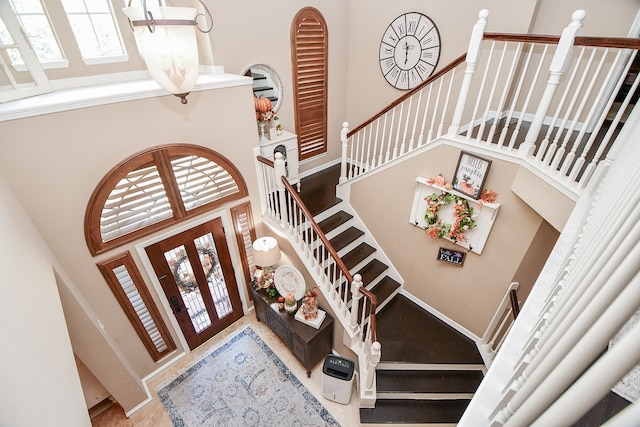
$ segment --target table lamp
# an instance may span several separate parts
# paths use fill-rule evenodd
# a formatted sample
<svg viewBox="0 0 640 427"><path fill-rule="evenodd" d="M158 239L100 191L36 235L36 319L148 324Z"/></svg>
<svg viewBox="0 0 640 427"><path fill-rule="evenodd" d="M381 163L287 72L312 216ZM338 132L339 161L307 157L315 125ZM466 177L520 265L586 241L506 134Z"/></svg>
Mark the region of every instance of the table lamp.
<svg viewBox="0 0 640 427"><path fill-rule="evenodd" d="M274 265L279 261L281 254L277 240L272 237L267 236L259 238L253 242L253 257L254 263L262 268L267 274L273 269Z"/></svg>

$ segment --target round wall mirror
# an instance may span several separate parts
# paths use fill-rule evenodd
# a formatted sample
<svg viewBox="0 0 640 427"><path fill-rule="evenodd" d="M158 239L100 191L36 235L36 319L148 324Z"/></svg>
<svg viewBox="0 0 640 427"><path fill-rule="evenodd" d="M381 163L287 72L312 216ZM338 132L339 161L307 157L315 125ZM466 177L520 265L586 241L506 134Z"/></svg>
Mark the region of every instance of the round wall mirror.
<svg viewBox="0 0 640 427"><path fill-rule="evenodd" d="M240 74L254 78L253 79L253 91L255 96L258 97L262 96L271 100L273 106L272 108L274 112L277 112L281 104L282 96L282 82L280 76L274 68L266 63L259 62L247 65Z"/></svg>

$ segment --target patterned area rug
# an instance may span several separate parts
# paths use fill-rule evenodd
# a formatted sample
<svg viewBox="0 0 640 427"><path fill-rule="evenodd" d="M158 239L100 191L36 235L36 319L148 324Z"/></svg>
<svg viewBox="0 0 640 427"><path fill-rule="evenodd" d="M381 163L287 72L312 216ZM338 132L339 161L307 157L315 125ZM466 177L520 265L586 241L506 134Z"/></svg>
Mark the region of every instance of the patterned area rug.
<svg viewBox="0 0 640 427"><path fill-rule="evenodd" d="M182 374L158 391L158 395L175 427L208 426L240 426L244 427L297 426L323 426L340 427L338 423L321 404L299 381L273 352L251 328L246 327Z"/></svg>

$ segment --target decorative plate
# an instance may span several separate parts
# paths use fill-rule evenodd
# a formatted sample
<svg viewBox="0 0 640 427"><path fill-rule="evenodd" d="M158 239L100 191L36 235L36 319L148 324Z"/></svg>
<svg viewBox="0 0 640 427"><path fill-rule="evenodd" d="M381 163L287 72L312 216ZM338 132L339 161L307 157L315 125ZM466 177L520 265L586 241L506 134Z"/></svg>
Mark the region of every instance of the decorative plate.
<svg viewBox="0 0 640 427"><path fill-rule="evenodd" d="M296 300L302 299L304 295L306 287L304 279L301 273L292 266L285 265L277 268L274 278L275 285L280 295L284 296L288 293L293 293Z"/></svg>

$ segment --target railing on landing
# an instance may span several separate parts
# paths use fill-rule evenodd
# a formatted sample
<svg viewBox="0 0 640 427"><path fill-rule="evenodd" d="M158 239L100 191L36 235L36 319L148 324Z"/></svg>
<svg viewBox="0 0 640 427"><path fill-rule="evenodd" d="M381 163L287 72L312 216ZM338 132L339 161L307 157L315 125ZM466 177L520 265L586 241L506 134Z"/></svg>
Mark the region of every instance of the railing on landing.
<svg viewBox="0 0 640 427"><path fill-rule="evenodd" d="M361 406L371 406L375 399L375 368L380 359L381 347L377 339L376 313L377 301L376 296L364 287L361 276L357 274L352 276L335 249L318 225L296 191L287 180L284 160L281 153L276 153L274 162L257 154L256 158L261 189L261 199L265 208L262 216L287 236L319 287L338 320L342 325L348 337L347 343L358 357L360 377Z"/></svg>
<svg viewBox="0 0 640 427"><path fill-rule="evenodd" d="M627 38L579 37L584 11L576 11L561 37L551 36L485 33L488 12L482 11L472 33L468 52L351 131L346 122L342 131L342 166L340 182L345 182L442 138L482 150L494 151L517 159L524 165L575 197L587 184L610 149L629 109L633 107L632 98L640 80L638 76L625 82L629 70L640 47L640 40ZM621 95L622 84L630 86L626 95Z"/></svg>

